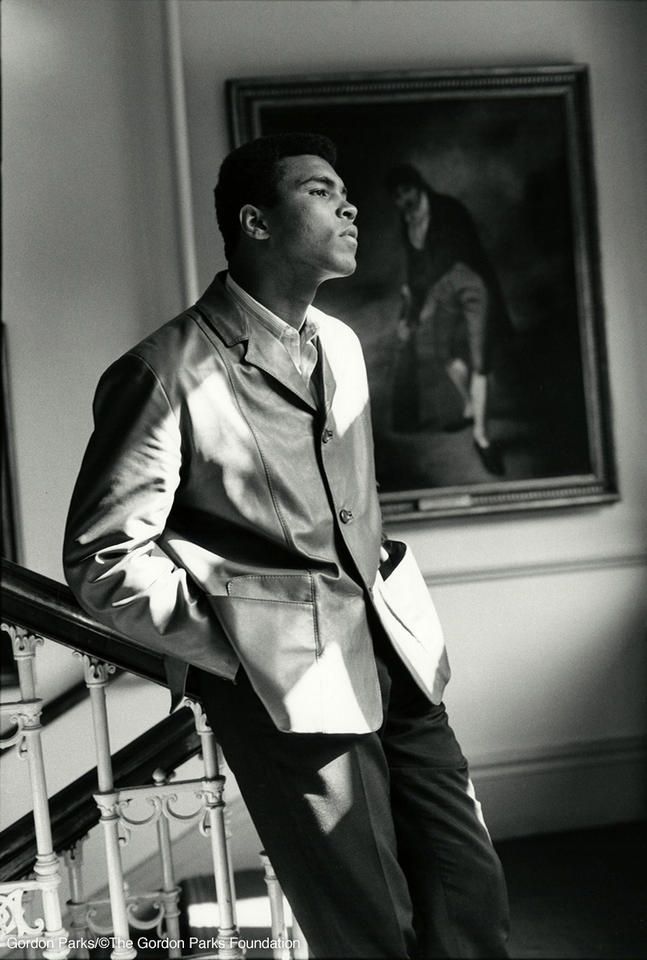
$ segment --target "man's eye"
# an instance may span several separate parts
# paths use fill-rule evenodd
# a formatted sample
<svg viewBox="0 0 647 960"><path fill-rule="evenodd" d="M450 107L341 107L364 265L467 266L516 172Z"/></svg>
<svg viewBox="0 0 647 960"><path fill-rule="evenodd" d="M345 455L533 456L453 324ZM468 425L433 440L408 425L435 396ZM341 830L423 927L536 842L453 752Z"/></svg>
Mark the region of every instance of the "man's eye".
<svg viewBox="0 0 647 960"><path fill-rule="evenodd" d="M316 188L311 191L310 191L312 195L321 196L328 196L328 190L324 188Z"/></svg>

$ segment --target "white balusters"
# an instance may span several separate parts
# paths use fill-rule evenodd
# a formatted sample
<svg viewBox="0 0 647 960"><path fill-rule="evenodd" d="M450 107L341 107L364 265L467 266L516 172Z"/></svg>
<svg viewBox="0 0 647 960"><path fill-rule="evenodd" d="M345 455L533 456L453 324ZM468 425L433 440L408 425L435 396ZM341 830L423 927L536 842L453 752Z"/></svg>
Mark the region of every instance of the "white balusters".
<svg viewBox="0 0 647 960"><path fill-rule="evenodd" d="M235 909L235 896L225 821L225 805L223 799L224 777L220 775L216 742L205 713L200 704L191 700L185 700L194 713L196 730L201 740L205 778L202 782L202 794L205 806L205 815L200 826L201 833L210 838L219 915L218 940L229 945L218 948L218 956L226 960L243 957L244 953L238 943L239 932L237 928Z"/></svg>
<svg viewBox="0 0 647 960"><path fill-rule="evenodd" d="M166 926L166 931L172 945L169 949L169 958L181 957L181 951L177 944L180 939L179 909L178 904L180 891L175 882L171 846L170 829L168 819L164 817L159 817L156 824L161 865L162 879L162 888L160 894L163 903ZM163 770L158 769L153 772L153 779L157 787L167 784L168 780L173 774L168 777Z"/></svg>
<svg viewBox="0 0 647 960"><path fill-rule="evenodd" d="M86 939L88 929L87 916L87 906L85 902L82 870L83 864L83 848L86 838L84 837L76 841L69 849L64 852L64 859L68 872L68 878L70 893L70 898L67 903L70 920L71 938L76 944L82 944ZM83 947L77 947L75 951L76 958L87 958L88 950Z"/></svg>
<svg viewBox="0 0 647 960"><path fill-rule="evenodd" d="M94 796L100 811L100 820L104 833L114 944L111 954L112 960L134 960L136 952L129 939L129 924L120 851L119 829L118 794L114 789L105 691L109 674L115 672L115 667L83 654L85 682L90 692L95 740L99 793Z"/></svg>
<svg viewBox="0 0 647 960"><path fill-rule="evenodd" d="M283 893L269 858L263 850L260 855L264 870L265 883L267 887L271 919L271 935L273 940L284 943L288 938L287 926L285 921L284 898ZM273 956L278 960L291 960L291 951L286 947L277 947L273 952Z"/></svg>
<svg viewBox="0 0 647 960"><path fill-rule="evenodd" d="M265 851L261 851L260 856L264 871L264 877L267 889L270 909L271 929L272 939L281 944L274 949L273 956L276 960L307 960L308 956L307 942L296 919L291 911L292 916L291 933L289 933L285 915L286 900L281 887L270 860ZM293 946L287 946L291 942Z"/></svg>
<svg viewBox="0 0 647 960"><path fill-rule="evenodd" d="M181 956L179 892L173 868L170 821L197 822L201 833L210 840L219 916L217 957L225 960L244 958L237 925L234 880L220 752L201 705L188 699L201 745L205 775L197 780L175 781L173 771L155 770L152 785L116 789L114 785L106 697L107 682L116 667L80 652L91 703L97 763L98 791L95 795L104 836L109 900L86 900L82 874L84 837L76 841L65 853L70 892L68 906L74 957L88 957L82 944L95 936L108 936L112 943L111 960L135 960L137 953L131 930L153 930L168 941L170 958ZM15 745L29 766L37 854L33 874L28 878L0 884L0 947L26 939L35 943L31 956L41 955L48 960L64 960L70 953L67 933L63 927L59 888L61 881L58 858L54 852L41 740L41 700L37 698L34 662L36 647L43 643L43 638L13 625L2 626L11 636L19 674L21 701L0 705L0 717L9 717L15 728L0 741L1 746ZM161 865L161 888L150 893L130 894L124 877L120 850L132 831L150 825L156 827ZM265 873L272 913L272 939L287 941L283 894L268 859L264 857ZM274 955L279 959L308 957L303 938L295 920L292 931L297 943L293 954L287 947ZM42 916L35 916L27 901L39 894Z"/></svg>
<svg viewBox="0 0 647 960"><path fill-rule="evenodd" d="M225 826L223 793L224 777L220 775L215 741L201 706L191 701L187 701L193 712L202 747L204 774L203 779L172 782L163 770L154 771L154 785L115 789L112 770L105 691L109 675L115 668L83 654L85 677L90 693L94 725L99 791L95 796L104 832L112 924L112 931L106 931L95 918L101 901L86 904L85 924L95 933L111 932L114 939L111 960L130 960L137 955L128 929L155 929L159 932L164 921L166 935L172 944L168 954L173 957L180 956L179 902L179 889L175 882L171 852L170 821L190 822L198 820L201 833L210 839L219 912L218 940L222 944L217 955L225 960L237 960L245 955L238 944L232 871ZM157 831L162 871L162 889L151 894L129 895L125 889L120 848L132 831L155 824ZM190 812L181 811L177 805L179 797L190 797L199 802ZM153 909L153 915L144 920L137 915L142 905Z"/></svg>
<svg viewBox="0 0 647 960"><path fill-rule="evenodd" d="M0 711L15 719L18 730L3 741L3 747L16 743L20 758L28 760L37 855L34 866L34 880L0 884L0 945L12 936L29 937L38 935L39 948L46 960L62 960L70 953L66 944L67 934L62 924L59 890L61 879L58 859L53 849L46 780L42 749L40 716L42 703L37 697L34 660L36 647L43 644L43 638L16 626L2 623L2 627L11 637L14 656L17 662L21 695L21 701L2 705ZM25 919L22 895L33 890L40 891L43 917L30 926Z"/></svg>

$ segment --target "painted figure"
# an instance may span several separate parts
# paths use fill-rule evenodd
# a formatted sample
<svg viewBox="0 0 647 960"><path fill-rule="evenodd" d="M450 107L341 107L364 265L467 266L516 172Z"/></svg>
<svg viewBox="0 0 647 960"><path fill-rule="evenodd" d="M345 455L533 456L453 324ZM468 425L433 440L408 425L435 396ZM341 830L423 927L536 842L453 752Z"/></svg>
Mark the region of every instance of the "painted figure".
<svg viewBox="0 0 647 960"><path fill-rule="evenodd" d="M501 331L509 326L504 300L494 270L483 249L472 219L464 205L454 198L434 191L413 165L404 164L391 168L387 177L387 188L401 216L403 241L406 254L407 281L402 287L398 335L400 341L394 387L394 429L401 431L419 430L430 424L448 430L472 426L474 447L485 468L493 474L503 474L504 468L500 453L489 435L487 418L488 378L491 370L493 350Z"/></svg>

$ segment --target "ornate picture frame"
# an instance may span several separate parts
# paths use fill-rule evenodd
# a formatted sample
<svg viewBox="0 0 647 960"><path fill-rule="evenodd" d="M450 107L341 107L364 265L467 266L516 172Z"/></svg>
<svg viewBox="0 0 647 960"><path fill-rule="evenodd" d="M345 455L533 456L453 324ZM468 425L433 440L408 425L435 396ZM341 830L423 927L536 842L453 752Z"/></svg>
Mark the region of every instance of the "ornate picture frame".
<svg viewBox="0 0 647 960"><path fill-rule="evenodd" d="M384 519L420 519L606 503L619 499L615 472L601 285L591 127L588 67L581 65L232 79L225 85L232 147L263 134L304 130L329 136L338 146L337 168L358 208L359 248L355 275L322 285L315 304L351 325L362 341L371 391L377 469Z"/></svg>

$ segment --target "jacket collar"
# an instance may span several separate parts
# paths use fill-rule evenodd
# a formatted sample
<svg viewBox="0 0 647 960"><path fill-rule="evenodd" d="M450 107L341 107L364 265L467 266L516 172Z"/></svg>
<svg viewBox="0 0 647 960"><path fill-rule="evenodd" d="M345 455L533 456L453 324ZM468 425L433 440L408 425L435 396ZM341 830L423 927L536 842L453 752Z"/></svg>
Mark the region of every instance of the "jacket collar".
<svg viewBox="0 0 647 960"><path fill-rule="evenodd" d="M247 319L242 311L227 293L225 286L226 271L217 273L210 285L196 303L196 307L227 346L231 347L249 338L250 334Z"/></svg>
<svg viewBox="0 0 647 960"><path fill-rule="evenodd" d="M246 342L244 361L264 371L296 395L313 410L318 409L315 401L284 347L274 335L261 324L250 323L244 313L227 293L224 283L226 274L221 271L195 305L228 348ZM324 358L324 349L320 339L319 344L319 355L322 362L326 409L330 407L334 390L334 379Z"/></svg>

